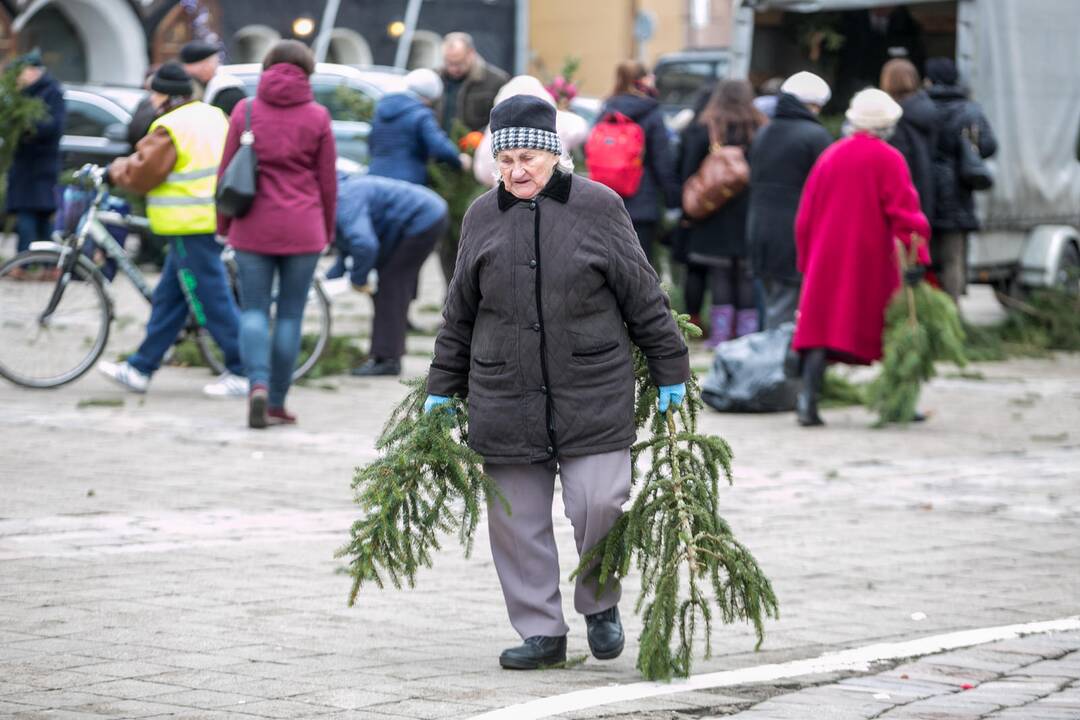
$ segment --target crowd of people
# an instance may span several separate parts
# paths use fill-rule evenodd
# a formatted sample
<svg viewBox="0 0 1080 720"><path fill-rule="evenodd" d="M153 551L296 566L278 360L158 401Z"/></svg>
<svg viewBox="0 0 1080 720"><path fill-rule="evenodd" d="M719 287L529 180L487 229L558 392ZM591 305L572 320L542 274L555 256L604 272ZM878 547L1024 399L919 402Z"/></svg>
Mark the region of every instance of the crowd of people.
<svg viewBox="0 0 1080 720"><path fill-rule="evenodd" d="M669 247L670 268L685 312L705 331L706 346L795 322L794 347L803 353L799 422L820 425L815 396L828 361L870 363L881 356L881 311L898 284L893 242L915 243L943 288L956 299L964 293L966 235L977 228L972 189L959 175L965 151L986 159L997 149L993 132L978 105L967 98L952 60L934 57L925 62L925 80L911 60L896 57L883 63L878 90L858 92L847 112L843 138L836 142L818 117L833 95L827 81L808 71L769 81L757 97L747 81L722 80L704 89L676 132L662 112L653 77L640 61L620 62L594 128L568 108L565 98L530 75L511 77L482 58L468 33L452 33L445 38L441 70L414 69L404 77L405 90L382 96L373 112L368 173L354 176L336 172L334 138L327 110L314 102L310 81L315 59L299 41L280 41L267 53L255 97L247 98L241 82L221 71L217 46L193 41L147 78L148 97L136 111L129 130L136 152L111 164L109 182L145 196L153 235L170 244L144 342L125 362L99 364L102 373L132 390L144 392L191 309L214 337L224 354L227 372L204 389L212 396L248 396L251 427L296 422L284 404L299 347L304 303L321 253L335 241L339 255L328 277L348 276L354 288L374 295L375 316L370 358L352 372L359 376L400 375L410 303L417 295L419 267L438 248L448 285L455 274L458 242L448 234L448 202L430 189L429 162L474 175L479 185L511 190L497 158L492 109L517 98L530 98L552 109L560 166L569 172L582 158L589 176L617 192L645 259L657 268L661 243ZM9 178L7 210L15 215L20 250L49 235L49 219L56 206L57 145L64 112L60 89L35 52L20 58L19 86L48 105L50 116L19 144ZM241 146L249 142L258 160L258 189L249 212L237 218L215 210L215 185ZM219 256L221 236L235 248L239 275L238 303L230 290ZM450 139L461 130L478 136L474 150Z"/></svg>

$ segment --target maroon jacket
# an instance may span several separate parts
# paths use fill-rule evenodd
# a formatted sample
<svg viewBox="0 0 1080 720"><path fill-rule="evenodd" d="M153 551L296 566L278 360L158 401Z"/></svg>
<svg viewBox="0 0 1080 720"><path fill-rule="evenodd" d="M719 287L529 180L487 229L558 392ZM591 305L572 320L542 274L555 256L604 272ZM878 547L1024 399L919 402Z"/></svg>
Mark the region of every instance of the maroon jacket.
<svg viewBox="0 0 1080 720"><path fill-rule="evenodd" d="M336 151L328 110L315 102L309 80L297 66L281 62L262 72L252 112L252 127L255 137L254 147L258 163L257 195L249 212L241 218L229 218L218 214L218 233L227 236L230 244L237 249L271 255L287 255L321 252L334 236L337 190L335 169ZM240 136L244 129L248 100L237 104L233 110L223 155L218 174L219 180L239 146Z"/></svg>

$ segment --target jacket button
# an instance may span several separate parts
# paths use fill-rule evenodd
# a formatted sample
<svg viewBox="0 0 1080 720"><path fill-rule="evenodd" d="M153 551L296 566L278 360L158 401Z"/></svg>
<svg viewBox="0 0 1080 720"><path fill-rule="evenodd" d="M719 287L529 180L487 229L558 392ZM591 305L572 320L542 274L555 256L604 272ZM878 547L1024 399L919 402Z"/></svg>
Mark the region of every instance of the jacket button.
<svg viewBox="0 0 1080 720"><path fill-rule="evenodd" d="M540 323L535 323L531 326L533 330L538 332L542 329Z"/></svg>
<svg viewBox="0 0 1080 720"><path fill-rule="evenodd" d="M529 205L529 209L531 210L535 210L537 206L537 205L534 199L533 201L530 201Z"/></svg>
<svg viewBox="0 0 1080 720"><path fill-rule="evenodd" d="M554 452L554 448L552 446L548 446L546 449L546 450L548 454L552 454Z"/></svg>
<svg viewBox="0 0 1080 720"><path fill-rule="evenodd" d="M540 390L542 394L546 394L548 393L548 389L546 385L545 386L541 386Z"/></svg>
<svg viewBox="0 0 1080 720"><path fill-rule="evenodd" d="M536 260L530 260L528 264L530 268L536 268L538 264Z"/></svg>

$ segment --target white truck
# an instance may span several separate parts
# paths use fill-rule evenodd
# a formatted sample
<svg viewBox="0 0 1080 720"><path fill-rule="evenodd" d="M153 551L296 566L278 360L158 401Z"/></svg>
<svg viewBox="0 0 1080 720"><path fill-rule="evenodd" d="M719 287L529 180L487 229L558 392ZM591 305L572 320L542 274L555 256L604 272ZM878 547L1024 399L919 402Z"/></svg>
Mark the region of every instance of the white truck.
<svg viewBox="0 0 1080 720"><path fill-rule="evenodd" d="M836 13L904 5L911 11L945 18L955 23L955 38L936 38L937 43L954 49L957 66L975 101L981 104L998 138L999 150L991 162L996 174L993 189L977 194L982 230L972 236L968 249L968 274L970 282L989 283L1010 294L1037 287L1056 286L1080 291L1080 67L1076 49L1080 36L1080 0L733 0L737 6L733 31L731 77L748 77L756 33L755 20L769 18L775 23L778 13ZM771 68L784 75L806 67ZM807 26L814 18L793 16Z"/></svg>

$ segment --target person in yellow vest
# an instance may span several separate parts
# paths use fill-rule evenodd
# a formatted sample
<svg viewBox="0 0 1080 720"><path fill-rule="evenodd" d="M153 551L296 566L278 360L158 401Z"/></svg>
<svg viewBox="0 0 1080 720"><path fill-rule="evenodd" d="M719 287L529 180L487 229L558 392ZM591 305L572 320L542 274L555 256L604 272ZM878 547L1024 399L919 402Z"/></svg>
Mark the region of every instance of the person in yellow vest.
<svg viewBox="0 0 1080 720"><path fill-rule="evenodd" d="M166 62L151 79L152 101L159 111L146 136L137 143L134 154L114 161L108 171L110 185L146 195L147 214L152 232L169 240L169 249L160 280L152 296L152 308L145 339L135 353L122 363L100 362L97 368L106 376L133 392L145 393L151 377L185 325L190 311L211 334L224 354L227 371L203 389L206 394L218 397L246 397L248 389L239 350L239 313L220 258L221 248L215 237L216 223L215 195L218 171L229 123L219 108L192 99L194 84L178 62Z"/></svg>

